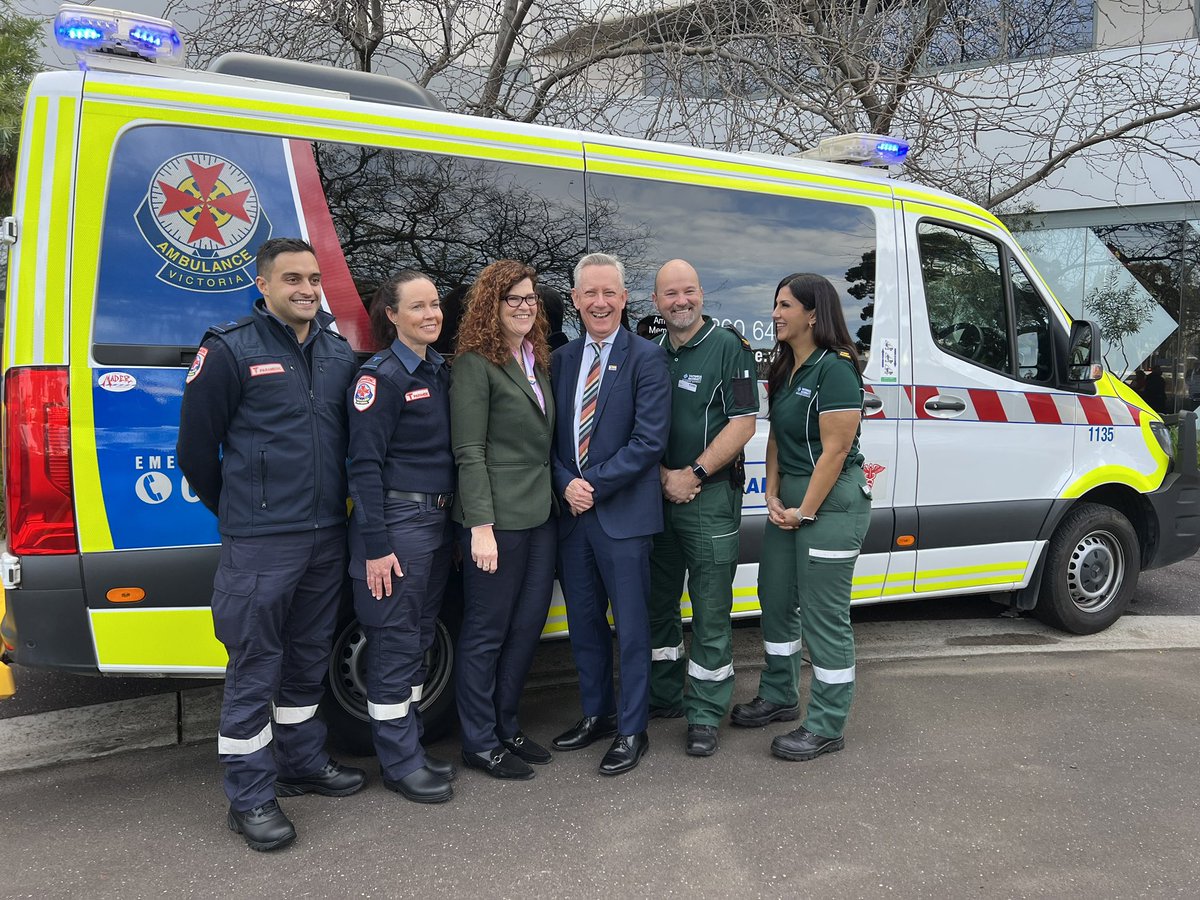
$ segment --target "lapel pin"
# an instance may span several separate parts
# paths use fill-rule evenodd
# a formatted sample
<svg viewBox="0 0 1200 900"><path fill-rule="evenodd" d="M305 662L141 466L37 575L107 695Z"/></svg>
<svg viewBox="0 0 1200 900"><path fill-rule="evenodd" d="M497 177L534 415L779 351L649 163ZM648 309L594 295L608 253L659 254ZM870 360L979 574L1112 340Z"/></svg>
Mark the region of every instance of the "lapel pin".
<svg viewBox="0 0 1200 900"><path fill-rule="evenodd" d="M616 371L617 369L617 365L615 364L611 364L607 367L609 371Z"/></svg>

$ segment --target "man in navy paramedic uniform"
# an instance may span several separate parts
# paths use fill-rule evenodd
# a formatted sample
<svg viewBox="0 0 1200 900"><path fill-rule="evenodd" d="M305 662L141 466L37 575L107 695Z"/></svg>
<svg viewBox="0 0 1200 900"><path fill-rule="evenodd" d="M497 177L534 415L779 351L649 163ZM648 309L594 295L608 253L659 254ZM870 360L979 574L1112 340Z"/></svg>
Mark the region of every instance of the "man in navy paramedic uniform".
<svg viewBox="0 0 1200 900"><path fill-rule="evenodd" d="M357 362L346 340L328 327L333 319L321 311L320 269L310 244L287 238L267 240L258 250L256 285L262 294L249 317L209 329L187 375L176 458L194 493L217 515L222 544L212 599L214 630L230 655L217 743L230 805L227 824L255 850L269 850L289 844L297 834L275 798L310 793L344 797L362 788L366 773L331 760L324 748L327 729L315 715L330 651L346 564L347 422L345 399Z"/></svg>

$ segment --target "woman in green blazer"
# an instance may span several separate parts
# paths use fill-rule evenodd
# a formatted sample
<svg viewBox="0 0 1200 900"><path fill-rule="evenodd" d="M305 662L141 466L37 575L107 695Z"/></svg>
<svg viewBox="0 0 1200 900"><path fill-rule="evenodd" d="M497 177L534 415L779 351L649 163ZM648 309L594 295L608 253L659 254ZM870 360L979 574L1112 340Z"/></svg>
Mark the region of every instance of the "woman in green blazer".
<svg viewBox="0 0 1200 900"><path fill-rule="evenodd" d="M549 764L552 754L523 734L518 723L518 705L547 614L552 589L557 545L556 522L549 456L554 427L554 406L549 377L548 324L536 290L536 271L520 262L502 260L485 267L468 293L451 375L451 431L459 481L452 517L460 524L464 563L464 619L458 643L456 689L465 764L499 778L529 779L535 774L528 764Z"/></svg>

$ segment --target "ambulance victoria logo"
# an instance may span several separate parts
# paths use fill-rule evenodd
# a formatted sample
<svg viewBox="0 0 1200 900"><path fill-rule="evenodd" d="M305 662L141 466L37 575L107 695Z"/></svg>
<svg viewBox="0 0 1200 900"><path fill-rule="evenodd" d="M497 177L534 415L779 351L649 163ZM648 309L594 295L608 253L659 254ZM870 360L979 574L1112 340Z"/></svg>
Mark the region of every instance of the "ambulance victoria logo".
<svg viewBox="0 0 1200 900"><path fill-rule="evenodd" d="M157 274L158 279L185 290L209 293L231 291L246 287L254 281L248 268L253 264L255 249L270 236L271 226L260 204L257 190L245 171L231 160L209 153L184 153L165 161L153 175L146 194L134 217L143 236L165 263Z"/></svg>

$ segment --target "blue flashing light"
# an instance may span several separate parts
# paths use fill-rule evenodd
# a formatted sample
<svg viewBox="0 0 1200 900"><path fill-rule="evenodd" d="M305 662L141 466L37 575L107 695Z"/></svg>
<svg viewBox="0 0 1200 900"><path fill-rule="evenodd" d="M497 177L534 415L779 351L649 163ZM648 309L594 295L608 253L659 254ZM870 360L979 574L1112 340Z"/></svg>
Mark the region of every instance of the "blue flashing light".
<svg viewBox="0 0 1200 900"><path fill-rule="evenodd" d="M876 153L889 164L898 164L904 160L909 150L909 145L907 142L895 140L886 140L877 142L876 147Z"/></svg>
<svg viewBox="0 0 1200 900"><path fill-rule="evenodd" d="M63 5L55 20L54 32L56 40L61 47L81 53L109 52L177 65L183 58L183 41L175 27L168 20L94 7Z"/></svg>

